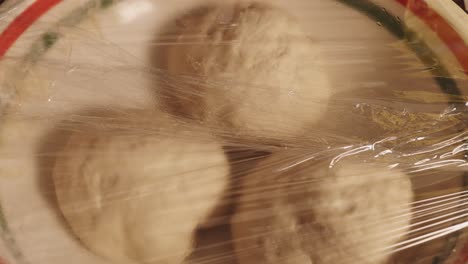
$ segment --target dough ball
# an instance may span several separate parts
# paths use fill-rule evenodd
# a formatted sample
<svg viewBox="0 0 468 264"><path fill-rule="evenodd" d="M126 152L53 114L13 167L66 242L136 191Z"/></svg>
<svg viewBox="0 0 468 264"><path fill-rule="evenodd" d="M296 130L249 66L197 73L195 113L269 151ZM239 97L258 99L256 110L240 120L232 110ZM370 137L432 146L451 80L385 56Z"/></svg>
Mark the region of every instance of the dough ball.
<svg viewBox="0 0 468 264"><path fill-rule="evenodd" d="M273 141L295 138L303 132L305 125L318 120L326 110L330 92L327 76L321 64L321 56L320 45L309 37L295 18L283 10L264 3L220 3L201 7L181 17L163 36L160 42L170 43L159 50L159 67L165 70L159 98L163 107L167 110L181 116L201 121L225 136L268 139Z"/></svg>
<svg viewBox="0 0 468 264"><path fill-rule="evenodd" d="M53 174L59 206L72 230L89 249L100 255L119 263L135 263L180 264L191 251L193 234L198 225L203 223L215 207L221 197L228 180L229 167L221 146L207 136L193 131L173 128L161 119L154 126L138 128L145 133L137 133L136 122L131 121L127 132L123 127L124 123L113 120L107 129L100 129L106 125L99 126L89 125L86 131L79 130L71 135L62 153L58 156Z"/></svg>
<svg viewBox="0 0 468 264"><path fill-rule="evenodd" d="M347 264L351 263L374 264L387 263L390 253L382 250L393 245L404 237L409 228L410 220L410 204L413 198L411 183L407 175L397 170L389 170L386 166L347 161L342 161L332 169L328 169L328 164L315 165L307 162L288 169L284 169L297 160L298 156L284 155L276 155L259 165L255 173L245 177L237 212L232 221L232 230L236 254L241 264L257 264L261 263L276 264Z"/></svg>

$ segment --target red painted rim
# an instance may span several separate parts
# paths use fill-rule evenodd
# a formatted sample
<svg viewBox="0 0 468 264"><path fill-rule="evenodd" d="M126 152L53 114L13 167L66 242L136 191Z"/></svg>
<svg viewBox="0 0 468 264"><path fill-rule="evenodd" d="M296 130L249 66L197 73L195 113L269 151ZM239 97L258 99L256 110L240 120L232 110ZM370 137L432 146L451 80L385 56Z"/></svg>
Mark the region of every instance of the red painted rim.
<svg viewBox="0 0 468 264"><path fill-rule="evenodd" d="M2 58L5 54L24 32L36 21L43 15L56 5L63 0L37 0L32 4L24 11L10 23L0 36L0 58Z"/></svg>
<svg viewBox="0 0 468 264"><path fill-rule="evenodd" d="M468 74L468 46L465 42L460 36L439 14L429 7L429 5L423 0L395 0L407 8L413 13L421 19L427 26L431 28L453 53L461 65L465 73Z"/></svg>
<svg viewBox="0 0 468 264"><path fill-rule="evenodd" d="M468 46L455 30L439 15L433 10L432 10L424 0L394 0L410 10L428 25L439 37L453 53L461 65L464 71L468 74ZM37 0L10 23L0 36L0 60L16 41L32 24L53 7L63 0Z"/></svg>

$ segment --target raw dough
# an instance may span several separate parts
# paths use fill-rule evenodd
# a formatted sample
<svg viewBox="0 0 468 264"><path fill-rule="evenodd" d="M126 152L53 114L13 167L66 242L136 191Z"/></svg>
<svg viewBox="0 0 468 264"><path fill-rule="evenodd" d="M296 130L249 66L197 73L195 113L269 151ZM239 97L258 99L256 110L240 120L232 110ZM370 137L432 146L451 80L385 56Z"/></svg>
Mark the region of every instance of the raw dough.
<svg viewBox="0 0 468 264"><path fill-rule="evenodd" d="M411 184L408 176L397 170L390 170L383 165L362 163L354 161L342 161L330 170L327 164L315 165L308 162L283 171L279 170L290 165L296 156L277 154L259 165L258 171L245 177L237 212L232 221L232 230L236 253L240 264L348 264L352 263L369 264L387 263L390 253L378 251L390 246L402 239L409 228L410 220L410 204L413 198Z"/></svg>
<svg viewBox="0 0 468 264"><path fill-rule="evenodd" d="M225 136L279 140L294 138L303 132L305 125L318 120L326 109L330 91L328 80L321 63L320 45L309 38L295 18L281 9L262 3L223 3L217 5L215 4L199 8L182 17L161 37L160 42L170 44L162 46L158 53L161 68L167 71L163 76L163 80L159 98L166 110L191 119L202 120L209 126Z"/></svg>
<svg viewBox="0 0 468 264"><path fill-rule="evenodd" d="M73 231L88 248L100 255L119 263L135 263L180 264L192 249L192 235L197 226L203 222L215 207L228 181L229 167L221 146L204 134L197 131L191 131L184 127L176 127L162 117L152 125L148 125L146 121L139 122L110 120L109 124L87 125L86 130L78 129L71 136L63 151L58 157L53 174L59 206ZM138 126L146 123L146 127Z"/></svg>

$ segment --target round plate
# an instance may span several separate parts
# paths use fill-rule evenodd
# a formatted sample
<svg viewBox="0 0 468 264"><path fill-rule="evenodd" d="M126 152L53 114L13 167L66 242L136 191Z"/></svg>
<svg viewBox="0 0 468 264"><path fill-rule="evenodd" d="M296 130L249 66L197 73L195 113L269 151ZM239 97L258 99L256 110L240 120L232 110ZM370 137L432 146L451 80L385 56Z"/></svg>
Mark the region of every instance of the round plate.
<svg viewBox="0 0 468 264"><path fill-rule="evenodd" d="M166 43L155 42L165 23L177 13L201 2L197 0L113 0L64 1L56 0L32 1L7 1L9 13L0 12L0 28L4 31L0 38L0 92L2 120L0 134L0 252L8 263L107 263L83 248L68 229L57 207L50 175L53 164L53 152L64 142L58 124L92 109L117 108L155 108L154 68L150 59L153 50ZM324 45L325 63L321 66L329 70L337 102L352 106L360 104L377 104L407 111L442 112L453 107L463 107L468 93L467 73L468 69L467 35L462 33L457 23L450 20L432 1L406 0L347 1L293 0L276 2L298 17L311 36ZM436 195L464 193L464 179L460 173L449 172L443 180L437 172L414 182L420 199ZM433 263L447 258L457 241L454 235L434 241L430 246L421 245L397 255L403 263Z"/></svg>

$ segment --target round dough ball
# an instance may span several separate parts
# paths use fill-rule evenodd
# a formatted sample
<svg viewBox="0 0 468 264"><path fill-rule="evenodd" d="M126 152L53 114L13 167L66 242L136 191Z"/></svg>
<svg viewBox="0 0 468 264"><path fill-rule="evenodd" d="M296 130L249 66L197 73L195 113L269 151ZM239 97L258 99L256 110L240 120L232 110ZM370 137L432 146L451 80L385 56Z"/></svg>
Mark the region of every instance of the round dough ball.
<svg viewBox="0 0 468 264"><path fill-rule="evenodd" d="M88 248L100 255L119 263L135 263L180 264L191 251L193 242L192 237L197 226L203 223L218 203L228 182L229 166L222 147L205 135L194 131L171 129L163 120L159 120L158 124L150 128L146 127L152 133L137 133L136 122L130 123L128 132L122 129L122 122L114 122L105 129L90 125L87 131L79 130L71 135L63 151L57 159L53 174L58 202L62 212L73 231ZM140 131L146 131L141 126Z"/></svg>
<svg viewBox="0 0 468 264"><path fill-rule="evenodd" d="M318 120L326 110L330 92L327 76L321 64L321 56L320 45L309 37L295 18L283 10L263 3L220 3L201 7L183 16L164 34L160 42L171 42L161 48L158 53L159 67L165 70L159 96L162 106L167 110L178 115L204 122L208 126L227 137L255 138L266 139L275 141L297 137L304 131L306 125Z"/></svg>
<svg viewBox="0 0 468 264"><path fill-rule="evenodd" d="M347 264L351 263L374 264L386 263L391 254L387 251L383 251L403 238L408 230L411 218L410 207L413 197L412 188L408 176L397 170L390 170L385 166L348 161L342 161L331 169L325 164L315 165L307 162L285 170L297 156L277 155L258 165L257 172L245 177L237 212L232 221L233 240L235 244L235 251L241 264L330 264Z"/></svg>

